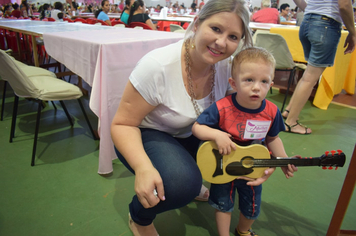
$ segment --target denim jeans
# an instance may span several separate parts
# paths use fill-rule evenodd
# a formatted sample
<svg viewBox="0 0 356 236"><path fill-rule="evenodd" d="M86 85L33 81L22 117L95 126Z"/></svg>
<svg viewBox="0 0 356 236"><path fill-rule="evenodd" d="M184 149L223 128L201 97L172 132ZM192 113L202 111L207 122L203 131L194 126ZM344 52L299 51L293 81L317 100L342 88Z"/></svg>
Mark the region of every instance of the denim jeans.
<svg viewBox="0 0 356 236"><path fill-rule="evenodd" d="M333 19L322 15L314 14L305 14L299 32L299 37L302 44L306 61L311 65L315 67L328 67L333 66L338 43L340 39L341 35L341 24Z"/></svg>
<svg viewBox="0 0 356 236"><path fill-rule="evenodd" d="M235 198L236 190L238 193L238 198L239 208L242 214L248 219L256 220L259 215L261 204L262 184L257 186L248 186L246 180L235 180L225 184L211 184L209 202L210 205L216 209L223 212L232 212L234 209Z"/></svg>
<svg viewBox="0 0 356 236"><path fill-rule="evenodd" d="M129 211L134 222L142 226L146 226L152 223L158 213L182 207L186 205L199 195L202 184L202 176L194 158L201 141L193 136L184 139L174 138L169 134L159 131L151 129L141 129L142 139L145 150L151 161L160 174L163 182L166 200L161 202L153 208L144 208L135 194L129 206ZM120 153L115 147L116 154L123 164L133 173L135 173Z"/></svg>

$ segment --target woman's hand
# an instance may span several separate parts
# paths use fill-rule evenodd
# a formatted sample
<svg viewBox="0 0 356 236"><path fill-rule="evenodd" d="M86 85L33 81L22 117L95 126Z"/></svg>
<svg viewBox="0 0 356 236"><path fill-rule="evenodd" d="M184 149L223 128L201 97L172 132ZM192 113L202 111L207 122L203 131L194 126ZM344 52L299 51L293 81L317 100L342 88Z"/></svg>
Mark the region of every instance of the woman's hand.
<svg viewBox="0 0 356 236"><path fill-rule="evenodd" d="M239 177L236 179L243 179L249 182L245 183L250 186L256 186L260 185L266 181L273 173L275 170L275 168L270 168L266 169L264 173L266 174L262 177L255 179L250 178L246 177Z"/></svg>
<svg viewBox="0 0 356 236"><path fill-rule="evenodd" d="M151 208L157 205L161 200L163 201L165 200L163 182L161 177L158 171L153 167L147 168L143 170L135 171L135 191L137 195L138 199L144 208Z"/></svg>

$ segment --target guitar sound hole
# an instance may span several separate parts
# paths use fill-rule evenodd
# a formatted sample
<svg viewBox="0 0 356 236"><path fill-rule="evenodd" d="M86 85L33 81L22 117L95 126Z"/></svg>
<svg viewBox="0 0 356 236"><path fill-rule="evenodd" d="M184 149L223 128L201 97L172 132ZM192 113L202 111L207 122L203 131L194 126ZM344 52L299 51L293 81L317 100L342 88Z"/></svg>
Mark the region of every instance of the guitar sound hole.
<svg viewBox="0 0 356 236"><path fill-rule="evenodd" d="M245 156L247 157L243 157L241 160L241 165L245 168L252 168L254 164L254 158L250 156Z"/></svg>

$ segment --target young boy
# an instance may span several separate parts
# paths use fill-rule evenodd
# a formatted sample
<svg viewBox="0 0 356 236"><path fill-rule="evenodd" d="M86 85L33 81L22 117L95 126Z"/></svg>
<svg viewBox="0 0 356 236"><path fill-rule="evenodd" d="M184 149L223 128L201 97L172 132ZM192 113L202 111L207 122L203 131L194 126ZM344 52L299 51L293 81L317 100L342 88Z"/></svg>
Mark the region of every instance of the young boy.
<svg viewBox="0 0 356 236"><path fill-rule="evenodd" d="M232 149L236 149L234 142L242 146L246 146L252 143L261 143L264 139L268 148L274 156L283 157L287 157L283 144L278 135L279 132L284 130L284 123L280 112L276 105L265 99L270 88L273 84L275 61L273 57L267 50L260 48L252 47L242 51L235 56L232 67L232 78L229 78L229 83L236 93L228 96L214 103L199 116L192 129L194 135L202 140L211 140L215 141L221 154L226 155L230 153ZM240 213L239 222L235 230L236 235L256 235L251 229L252 224L258 216L260 211L262 184L273 172L276 168L270 168L265 171L265 176L255 180L244 177L241 177L227 184L211 184L209 203L217 210L215 211L218 232L220 236L229 235L231 216L233 210L235 194L234 188L236 188L239 194L239 205ZM293 172L298 170L295 166L290 165L282 169L288 179L293 176ZM252 126L257 127L265 132L254 133Z"/></svg>

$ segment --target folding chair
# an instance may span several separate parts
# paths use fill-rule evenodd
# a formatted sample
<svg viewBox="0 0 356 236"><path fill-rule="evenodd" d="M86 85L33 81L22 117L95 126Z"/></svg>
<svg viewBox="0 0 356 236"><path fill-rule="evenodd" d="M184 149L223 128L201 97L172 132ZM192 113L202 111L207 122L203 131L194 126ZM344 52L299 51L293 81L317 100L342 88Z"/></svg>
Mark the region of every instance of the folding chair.
<svg viewBox="0 0 356 236"><path fill-rule="evenodd" d="M281 110L282 113L285 105L285 104L292 82L297 83L298 78L296 78L297 72L301 70L303 71L307 68L305 64L297 63L294 62L291 54L285 40L281 35L272 33L268 31L263 31L257 32L257 30L254 36L255 40L255 46L264 48L268 50L274 57L276 61L276 66L275 71L288 71L289 75L287 88Z"/></svg>
<svg viewBox="0 0 356 236"><path fill-rule="evenodd" d="M28 76L24 71L28 70L33 73L36 68L31 66L23 67L15 61L8 55L4 51L0 50L0 76L10 84L15 93L14 105L12 118L12 122L10 134L10 144L15 136L15 128L18 104L19 97L27 98L31 98L38 103L37 116L36 121L34 141L32 153L31 166L35 166L35 159L38 135L40 120L42 104L43 101L54 101L59 100L62 107L72 127L73 126L73 122L62 100L68 100L77 99L84 116L94 139L97 139L85 111L80 98L83 95L81 91L77 86L56 78L55 75L36 75ZM30 72L26 73L30 75Z"/></svg>

